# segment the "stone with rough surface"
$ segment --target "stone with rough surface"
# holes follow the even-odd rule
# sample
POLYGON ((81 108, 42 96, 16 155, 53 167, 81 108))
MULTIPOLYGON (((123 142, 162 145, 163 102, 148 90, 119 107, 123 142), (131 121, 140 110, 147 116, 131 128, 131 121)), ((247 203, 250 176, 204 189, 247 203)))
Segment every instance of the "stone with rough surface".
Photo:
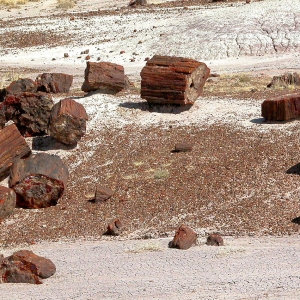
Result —
POLYGON ((0 186, 0 221, 10 216, 13 212, 16 205, 16 196, 15 192, 11 189, 3 186, 0 186))
POLYGON ((196 244, 197 238, 197 234, 191 228, 186 225, 182 224, 177 230, 174 237, 172 242, 170 242, 170 247, 172 248, 176 248, 185 250, 190 248, 193 244, 196 244))
POLYGON ((36 82, 38 86, 38 91, 49 93, 68 93, 73 82, 73 76, 71 75, 66 74, 62 73, 44 73, 39 75, 38 75, 36 79, 36 82))
POLYGON ((207 237, 207 241, 206 244, 212 246, 224 246, 224 242, 222 237, 218 234, 212 234, 207 237))

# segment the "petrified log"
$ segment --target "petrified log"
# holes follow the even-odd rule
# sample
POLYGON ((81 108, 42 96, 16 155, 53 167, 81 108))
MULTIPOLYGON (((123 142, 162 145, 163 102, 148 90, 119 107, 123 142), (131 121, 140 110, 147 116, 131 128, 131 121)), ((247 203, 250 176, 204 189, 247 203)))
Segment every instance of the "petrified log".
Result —
POLYGON ((70 145, 76 145, 77 143, 86 132, 86 122, 88 118, 87 114, 83 105, 71 99, 63 99, 53 106, 50 117, 49 122, 48 130, 48 134, 52 136, 62 143, 70 145))
POLYGON ((58 199, 61 197, 65 188, 69 174, 66 166, 58 156, 44 153, 40 153, 31 156, 26 159, 18 159, 13 165, 10 170, 9 186, 14 189, 17 195, 17 206, 25 208, 45 208, 57 204, 58 199))
POLYGON ((82 91, 87 92, 98 90, 103 93, 107 93, 114 94, 119 92, 126 87, 126 77, 124 73, 124 67, 120 65, 108 62, 87 62, 87 66, 85 70, 85 80, 82 86, 82 91))
POLYGON ((136 6, 140 5, 142 6, 147 5, 147 0, 131 0, 128 5, 129 6, 136 6))
POLYGON ((11 94, 16 94, 26 92, 30 92, 35 93, 37 90, 37 84, 32 80, 28 78, 21 79, 21 78, 17 80, 12 82, 9 86, 5 88, 5 91, 6 95, 11 94))
POLYGON ((300 115, 300 93, 296 93, 294 94, 290 94, 279 97, 269 99, 265 100, 262 104, 262 116, 268 121, 286 121, 292 119, 298 118, 300 115))
POLYGON ((53 101, 51 96, 43 93, 32 93, 27 92, 23 93, 15 94, 10 94, 6 96, 4 101, 0 104, 4 106, 6 121, 11 120, 15 123, 21 133, 25 136, 31 136, 44 134, 47 128, 51 110, 53 105, 53 101))
POLYGON ((53 275, 56 271, 56 268, 54 264, 51 260, 37 255, 31 251, 27 250, 19 250, 12 255, 8 257, 8 260, 12 262, 18 262, 18 261, 22 263, 29 268, 32 272, 33 273, 43 279, 48 278, 53 275))
POLYGON ((148 103, 169 104, 192 105, 202 92, 203 91, 203 87, 209 75, 210 70, 205 63, 191 59, 180 57, 161 56, 155 55, 154 57, 147 61, 146 65, 141 72, 141 97, 147 100, 148 103))
POLYGON ((224 242, 222 237, 218 234, 211 234, 207 237, 207 241, 206 244, 210 246, 224 246, 224 242))
POLYGON ((0 180, 3 180, 9 174, 9 170, 11 166, 17 159, 26 157, 31 154, 31 150, 24 138, 20 133, 15 124, 8 125, 4 129, 0 130, 0 180))
POLYGON ((12 214, 14 209, 16 205, 16 196, 15 192, 11 189, 3 186, 0 186, 0 221, 8 217, 12 214))
POLYGON ((89 202, 97 203, 100 202, 104 202, 110 198, 114 195, 114 191, 109 188, 108 188, 101 186, 97 186, 94 193, 90 195, 91 197, 89 200, 89 202))
POLYGON ((277 86, 280 87, 286 87, 289 85, 300 85, 300 75, 295 72, 293 73, 285 73, 282 75, 277 76, 273 76, 271 83, 268 84, 267 87, 277 86))
POLYGON ((104 233, 107 235, 111 235, 115 236, 119 235, 122 227, 122 224, 120 220, 118 219, 115 220, 108 224, 107 229, 108 230, 104 233))
POLYGON ((173 239, 174 240, 170 242, 169 245, 170 248, 176 248, 185 250, 190 248, 193 244, 196 244, 197 238, 197 234, 191 228, 186 225, 182 224, 177 230, 173 239))
POLYGON ((176 143, 175 146, 174 152, 188 152, 192 151, 192 145, 185 143, 176 143))
POLYGON ((68 93, 73 82, 73 76, 71 75, 66 74, 62 73, 44 73, 39 75, 38 75, 36 79, 36 82, 38 86, 38 91, 50 93, 68 93))

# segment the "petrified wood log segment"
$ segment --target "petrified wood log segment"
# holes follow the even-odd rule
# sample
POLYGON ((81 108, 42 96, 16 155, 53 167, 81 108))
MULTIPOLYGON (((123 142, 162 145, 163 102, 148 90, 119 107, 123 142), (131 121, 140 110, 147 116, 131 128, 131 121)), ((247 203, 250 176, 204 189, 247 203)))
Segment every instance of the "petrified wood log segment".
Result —
POLYGON ((205 63, 191 59, 180 57, 160 56, 156 55, 149 60, 141 72, 141 97, 150 103, 167 104, 192 105, 202 92, 203 91, 203 87, 209 75, 210 70, 205 63))
POLYGON ((175 146, 174 152, 188 152, 192 151, 192 146, 191 144, 183 143, 176 143, 175 146))
POLYGON ((31 152, 31 150, 24 138, 20 133, 15 124, 8 125, 4 129, 0 130, 0 180, 3 180, 9 174, 9 170, 11 166, 17 159, 29 156, 31 152))
POLYGON ((108 62, 87 62, 87 66, 85 70, 85 80, 82 86, 82 91, 87 92, 98 90, 104 93, 116 93, 122 90, 126 87, 126 77, 124 73, 124 67, 120 65, 108 62))
POLYGON ((17 195, 17 206, 25 208, 43 208, 56 205, 58 200, 62 195, 66 185, 69 173, 66 166, 58 156, 40 153, 31 156, 26 159, 18 159, 13 165, 10 170, 9 186, 14 189, 17 195))
POLYGON ((0 186, 0 221, 5 218, 10 216, 13 212, 14 209, 16 205, 16 196, 15 192, 11 189, 3 186, 0 186))
POLYGON ((32 136, 37 135, 44 134, 47 128, 51 110, 53 105, 53 101, 51 96, 43 93, 32 93, 26 92, 24 93, 14 94, 10 94, 6 96, 4 102, 1 103, 0 106, 4 106, 6 121, 11 120, 16 124, 21 133, 26 136, 32 136))
POLYGON ((61 142, 65 144, 72 145, 76 145, 77 143, 86 132, 86 122, 88 118, 87 114, 83 105, 79 103, 72 99, 63 99, 53 106, 50 117, 49 122, 48 130, 48 134, 52 136, 61 142))
POLYGON ((298 118, 300 115, 300 93, 294 93, 296 94, 291 94, 265 100, 262 104, 262 116, 268 121, 286 121, 292 119, 298 118))
POLYGON ((194 244, 196 244, 197 238, 197 234, 191 228, 186 225, 182 224, 177 230, 173 239, 169 244, 169 247, 172 248, 184 249, 184 250, 188 249, 194 244))
POLYGON ((62 73, 45 73, 38 75, 36 79, 36 82, 38 86, 38 91, 40 91, 50 93, 68 93, 73 82, 73 76, 71 75, 66 74, 62 73))
POLYGON ((5 91, 6 95, 11 94, 16 94, 26 92, 30 92, 35 93, 37 90, 37 84, 32 80, 27 78, 21 79, 21 78, 17 80, 12 82, 9 86, 5 88, 5 91))

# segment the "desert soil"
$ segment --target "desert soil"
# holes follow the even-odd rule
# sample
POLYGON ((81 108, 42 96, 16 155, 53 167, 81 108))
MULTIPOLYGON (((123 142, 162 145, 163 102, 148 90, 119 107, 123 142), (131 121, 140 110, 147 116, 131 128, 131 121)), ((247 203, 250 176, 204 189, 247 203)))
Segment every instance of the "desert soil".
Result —
MULTIPOLYGON (((300 190, 299 119, 288 122, 265 122, 261 115, 261 102, 269 97, 299 91, 297 87, 282 89, 266 89, 273 75, 280 75, 287 71, 299 72, 300 20, 300 3, 290 0, 275 0, 253 1, 248 5, 241 1, 209 3, 193 0, 189 1, 154 1, 145 7, 127 8, 127 1, 79 1, 73 9, 62 11, 55 9, 55 1, 33 2, 18 9, 0 9, 0 82, 4 86, 17 77, 34 78, 42 72, 63 72, 74 75, 71 97, 84 105, 89 116, 87 133, 75 148, 70 149, 47 136, 26 138, 34 153, 43 152, 59 155, 69 167, 70 177, 67 189, 57 206, 46 209, 34 210, 16 209, 14 214, 0 224, 0 244, 2 252, 9 254, 17 248, 30 249, 53 260, 59 271, 41 286, 7 285, 3 287, 4 299, 269 299, 299 299, 299 226, 292 223, 292 219, 300 215, 299 202, 300 190), (146 101, 140 98, 140 72, 145 63, 145 58, 155 54, 185 56, 207 63, 212 72, 222 75, 206 83, 205 90, 191 109, 167 107, 149 107, 146 101), (80 90, 86 64, 86 55, 80 53, 88 48, 91 61, 109 61, 123 65, 135 88, 115 96, 99 94, 86 95, 80 90), (177 251, 166 247, 173 235, 175 230, 182 222, 190 226, 199 234, 199 245, 187 251, 177 251), (115 196, 105 204, 93 204, 86 200, 97 183, 115 190, 115 196), (118 217, 124 224, 124 230, 119 237, 111 238, 102 235, 108 222, 118 217), (220 248, 204 246, 206 235, 217 231, 224 236, 226 246, 220 248), (175 143, 185 141, 193 144, 193 151, 186 153, 172 153, 175 143)), ((57 101, 71 95, 56 95, 53 100, 57 101)))

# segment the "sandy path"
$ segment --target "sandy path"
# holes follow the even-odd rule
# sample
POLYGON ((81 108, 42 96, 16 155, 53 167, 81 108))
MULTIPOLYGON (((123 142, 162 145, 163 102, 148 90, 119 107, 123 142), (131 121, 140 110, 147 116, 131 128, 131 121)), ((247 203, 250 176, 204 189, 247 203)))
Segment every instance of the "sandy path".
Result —
MULTIPOLYGON (((55 275, 45 281, 43 285, 5 284, 1 286, 1 299, 5 300, 16 299, 23 300, 34 299, 38 300, 63 299, 211 299, 300 299, 300 278, 299 274, 300 262, 300 241, 298 236, 285 237, 237 238, 225 237, 226 245, 222 247, 211 247, 204 244, 205 240, 201 238, 198 245, 187 250, 168 249, 167 245, 170 239, 129 241, 109 241, 42 244, 29 247, 34 252, 51 258, 58 268, 55 275)), ((10 254, 14 249, 10 249, 6 254, 10 254)))

